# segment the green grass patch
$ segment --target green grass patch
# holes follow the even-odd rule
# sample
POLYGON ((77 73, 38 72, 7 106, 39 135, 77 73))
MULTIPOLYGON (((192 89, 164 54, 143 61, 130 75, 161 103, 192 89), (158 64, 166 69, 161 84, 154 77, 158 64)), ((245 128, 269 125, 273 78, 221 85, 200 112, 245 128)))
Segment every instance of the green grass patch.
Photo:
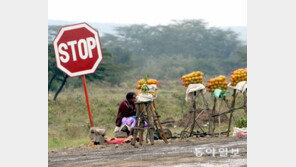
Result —
POLYGON ((78 138, 80 139, 72 140, 49 140, 48 143, 48 149, 54 149, 68 147, 73 147, 80 146, 86 144, 88 144, 90 142, 90 138, 78 138))

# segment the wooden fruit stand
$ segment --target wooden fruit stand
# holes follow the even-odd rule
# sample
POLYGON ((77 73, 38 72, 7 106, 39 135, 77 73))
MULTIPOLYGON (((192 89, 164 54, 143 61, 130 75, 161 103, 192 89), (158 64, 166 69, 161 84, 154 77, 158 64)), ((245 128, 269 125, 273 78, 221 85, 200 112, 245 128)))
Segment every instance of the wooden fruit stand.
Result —
MULTIPOLYGON (((233 82, 228 84, 225 76, 221 75, 218 77, 208 80, 208 84, 206 86, 212 95, 213 105, 211 109, 209 108, 209 104, 204 96, 201 89, 198 93, 196 90, 191 98, 190 108, 189 111, 191 115, 186 126, 183 131, 181 131, 180 138, 192 137, 194 135, 209 135, 213 137, 217 135, 220 137, 223 133, 229 136, 231 129, 232 120, 234 119, 233 114, 235 110, 244 109, 245 114, 247 114, 247 97, 246 82, 240 82, 242 81, 246 81, 247 69, 238 69, 231 74, 230 81, 233 82), (204 112, 208 113, 208 130, 206 133, 203 127, 197 121, 200 116, 204 112), (221 129, 221 115, 224 115, 228 118, 228 127, 226 131, 222 132, 221 129), (237 95, 240 91, 243 95, 244 103, 242 106, 236 107, 237 95), (205 109, 200 108, 202 107, 197 108, 196 104, 197 94, 202 97, 202 102, 204 103, 205 109), (229 93, 226 88, 234 88, 231 97, 230 103, 226 97, 226 95, 229 93), (224 102, 226 105, 227 111, 221 111, 222 105, 224 102), (194 130, 195 126, 203 132, 201 133, 195 133, 194 130), (216 128, 216 122, 218 122, 218 133, 215 132, 216 128), (239 82, 241 84, 239 88, 235 87, 239 82), (225 114, 230 114, 228 116, 225 114)), ((196 81, 188 84, 187 86, 186 78, 193 78, 192 74, 188 74, 182 77, 183 81, 182 85, 188 87, 186 92, 191 91, 190 86, 196 86, 191 84, 195 84, 196 81)), ((201 81, 197 81, 197 82, 201 83, 201 81)))
MULTIPOLYGON (((220 113, 215 114, 215 112, 213 112, 212 116, 214 119, 214 121, 217 116, 219 120, 219 117, 224 114, 230 114, 228 118, 229 118, 228 125, 228 130, 226 132, 228 137, 230 132, 233 116, 234 111, 241 109, 244 109, 244 111, 247 115, 247 91, 245 91, 243 92, 244 104, 242 106, 236 107, 236 101, 237 95, 239 92, 235 89, 234 88, 232 95, 232 99, 230 105, 229 103, 225 96, 221 99, 220 98, 221 103, 224 102, 225 102, 226 106, 227 106, 228 110, 220 113)), ((215 100, 216 101, 218 100, 214 99, 214 104, 213 111, 215 108, 216 104, 215 100)), ((214 131, 214 130, 215 129, 211 130, 214 131)), ((215 121, 214 124, 215 126, 215 121)))
MULTIPOLYGON (((199 108, 200 112, 198 114, 198 109, 196 103, 197 95, 197 91, 195 91, 193 92, 193 96, 191 96, 190 111, 189 111, 191 115, 189 118, 193 120, 188 120, 188 122, 183 131, 181 132, 180 137, 183 138, 191 137, 194 135, 206 135, 206 133, 205 131, 197 121, 200 116, 205 112, 207 112, 209 113, 209 106, 207 100, 206 100, 202 91, 203 90, 199 90, 198 92, 198 96, 199 95, 202 97, 204 105, 207 107, 204 109, 199 108), (201 134, 197 133, 194 132, 194 129, 196 125, 198 130, 199 128, 202 132, 201 134)), ((209 119, 211 117, 209 114, 209 119)))
POLYGON ((161 123, 159 119, 160 117, 156 109, 155 101, 149 101, 147 102, 136 102, 136 124, 134 128, 133 141, 132 139, 131 145, 135 146, 137 137, 139 131, 139 144, 142 145, 143 143, 143 141, 144 125, 146 121, 148 125, 146 140, 149 133, 150 138, 150 142, 152 146, 154 143, 154 136, 155 130, 160 130, 160 135, 161 135, 164 142, 167 143, 168 143, 166 135, 163 130, 161 123))

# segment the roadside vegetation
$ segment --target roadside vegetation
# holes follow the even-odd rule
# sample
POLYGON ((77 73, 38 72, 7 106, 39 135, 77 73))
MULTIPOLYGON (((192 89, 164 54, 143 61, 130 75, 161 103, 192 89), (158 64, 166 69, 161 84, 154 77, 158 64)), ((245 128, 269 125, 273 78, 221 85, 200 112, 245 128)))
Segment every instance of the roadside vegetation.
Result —
MULTIPOLYGON (((89 137, 88 139, 90 125, 87 110, 83 89, 82 86, 78 88, 73 89, 67 88, 61 93, 59 99, 53 101, 51 98, 54 94, 54 92, 49 92, 48 111, 48 131, 49 149, 64 147, 77 146, 89 143, 89 137)), ((94 126, 106 128, 108 136, 114 136, 113 131, 115 127, 115 122, 116 116, 120 102, 125 98, 126 93, 132 91, 136 92, 135 85, 136 81, 137 80, 123 83, 118 86, 111 86, 105 83, 98 84, 88 83, 88 89, 92 114, 93 116, 94 126)), ((182 119, 184 114, 188 111, 189 105, 185 100, 185 94, 186 88, 181 86, 181 81, 160 81, 160 87, 157 93, 158 97, 156 101, 157 108, 161 116, 161 120, 171 117, 177 122, 182 119)), ((239 110, 234 113, 234 118, 237 120, 243 117, 246 117, 243 110, 239 110)), ((180 133, 183 127, 169 128, 176 135, 180 133)), ((207 91, 206 96, 212 107, 213 99, 207 91)), ((243 104, 242 96, 238 96, 237 107, 243 104)), ((226 130, 227 127, 226 123, 222 125, 222 130, 226 130)), ((226 111, 227 109, 225 105, 223 105, 221 110, 226 111)), ((231 96, 226 97, 231 99, 231 96)), ((232 125, 235 125, 234 120, 232 125)))

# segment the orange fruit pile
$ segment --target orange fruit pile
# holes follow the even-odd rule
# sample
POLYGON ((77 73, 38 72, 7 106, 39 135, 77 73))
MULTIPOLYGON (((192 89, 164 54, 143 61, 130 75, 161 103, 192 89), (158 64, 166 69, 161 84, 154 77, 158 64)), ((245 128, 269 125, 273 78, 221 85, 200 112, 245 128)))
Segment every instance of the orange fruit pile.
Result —
POLYGON ((203 84, 203 77, 204 73, 200 71, 195 71, 197 72, 193 72, 189 74, 185 75, 181 77, 182 81, 182 85, 186 87, 190 84, 203 84))
POLYGON ((142 79, 137 82, 138 84, 136 87, 136 89, 140 90, 143 84, 151 85, 152 84, 156 84, 158 88, 159 84, 159 83, 156 79, 152 79, 144 80, 146 79, 142 79))
POLYGON ((229 80, 231 82, 231 86, 236 86, 237 84, 238 83, 242 81, 247 81, 247 68, 244 69, 240 68, 242 69, 238 69, 232 72, 229 80))
MULTIPOLYGON (((143 90, 144 87, 146 88, 148 86, 146 85, 150 85, 154 84, 158 86, 157 87, 159 86, 159 82, 155 79, 148 79, 144 78, 142 79, 137 82, 139 84, 136 86, 137 87, 135 88, 139 90, 136 95, 137 95, 141 93, 146 93, 148 88, 147 89, 143 90), (143 88, 142 89, 143 84, 144 86, 143 88)), ((152 97, 156 97, 156 93, 154 92, 148 92, 152 95, 154 96, 152 97)))
POLYGON ((226 81, 226 77, 222 75, 218 76, 220 77, 213 78, 209 80, 208 79, 208 84, 206 86, 209 90, 209 92, 214 92, 215 89, 221 89, 224 93, 227 89, 228 82, 226 81))

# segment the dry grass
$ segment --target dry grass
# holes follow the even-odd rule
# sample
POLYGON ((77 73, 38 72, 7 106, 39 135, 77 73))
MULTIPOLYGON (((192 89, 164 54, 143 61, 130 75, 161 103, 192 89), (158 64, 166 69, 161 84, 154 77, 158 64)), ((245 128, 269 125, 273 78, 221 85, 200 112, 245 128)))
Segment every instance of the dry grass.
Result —
MULTIPOLYGON (((53 92, 49 92, 48 111, 48 129, 49 149, 53 148, 77 145, 87 141, 89 126, 89 121, 83 88, 80 88, 63 90, 56 101, 51 100, 53 96, 53 92)), ((115 126, 115 120, 119 105, 125 97, 126 93, 132 91, 136 92, 135 85, 136 81, 132 81, 121 84, 119 87, 112 87, 105 84, 101 84, 87 83, 90 101, 91 109, 93 117, 94 125, 107 129, 107 135, 113 136, 113 130, 115 126)), ((157 107, 162 120, 168 117, 173 117, 176 121, 180 120, 188 109, 188 105, 185 101, 185 94, 186 88, 181 86, 180 81, 160 81, 160 87, 157 93, 158 97, 156 101, 157 107)), ((245 116, 243 110, 240 110, 234 114, 235 119, 245 116)), ((237 105, 238 107, 244 103, 241 95, 239 95, 237 105)), ((213 100, 207 92, 206 97, 212 106, 213 100)), ((228 110, 224 104, 222 107, 222 111, 228 110)), ((174 131, 181 129, 179 126, 174 131)))

